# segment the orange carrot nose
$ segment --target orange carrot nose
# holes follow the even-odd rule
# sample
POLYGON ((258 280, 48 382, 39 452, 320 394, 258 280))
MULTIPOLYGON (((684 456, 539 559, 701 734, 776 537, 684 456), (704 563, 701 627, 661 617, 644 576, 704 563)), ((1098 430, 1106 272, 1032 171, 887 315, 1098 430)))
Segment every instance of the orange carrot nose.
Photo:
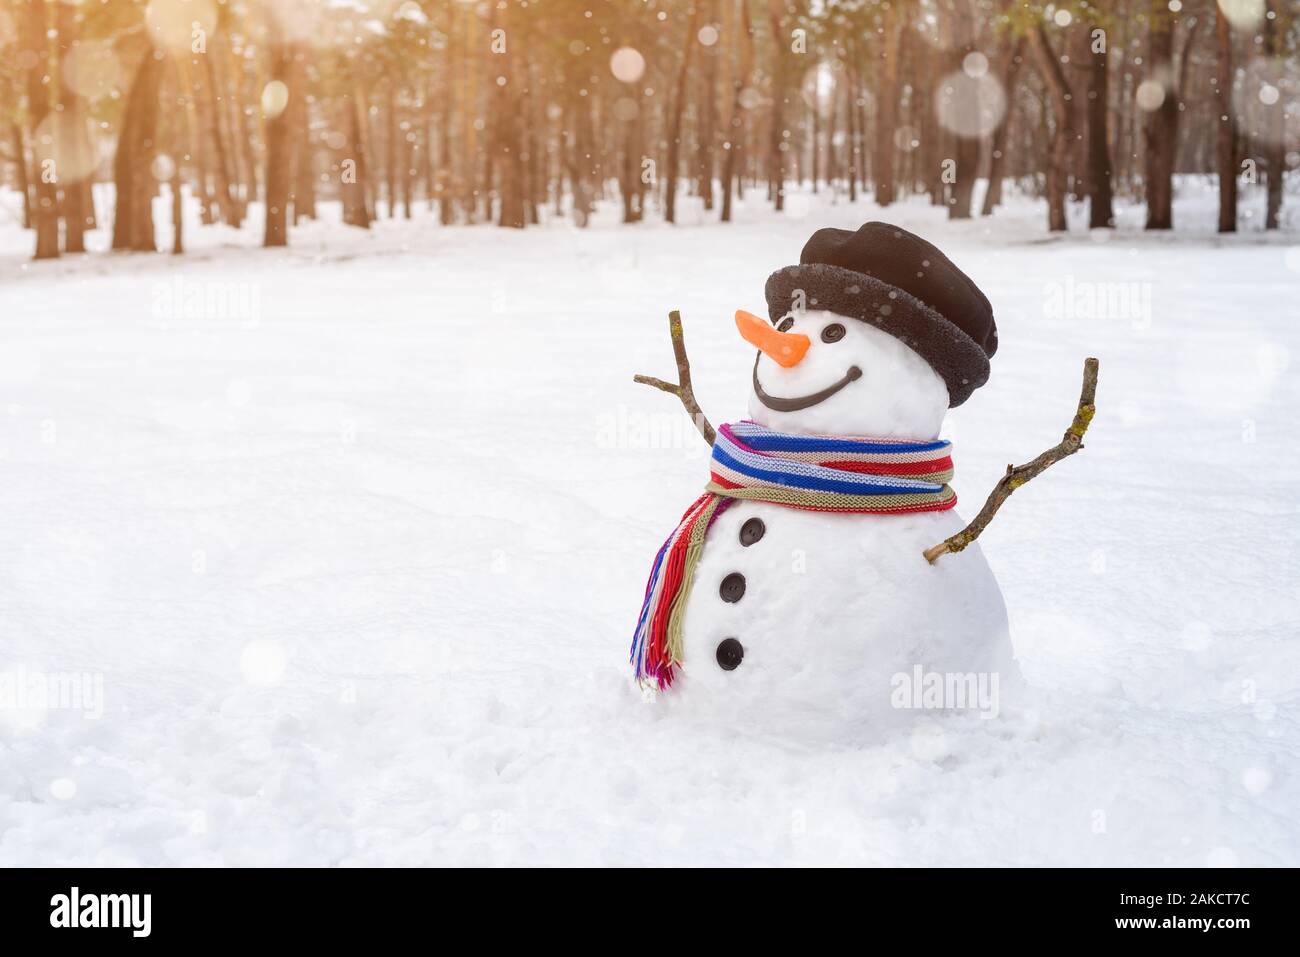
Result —
POLYGON ((810 340, 806 335, 778 331, 767 322, 754 315, 742 310, 736 310, 735 320, 741 336, 783 367, 790 368, 799 363, 806 353, 810 345, 810 340))

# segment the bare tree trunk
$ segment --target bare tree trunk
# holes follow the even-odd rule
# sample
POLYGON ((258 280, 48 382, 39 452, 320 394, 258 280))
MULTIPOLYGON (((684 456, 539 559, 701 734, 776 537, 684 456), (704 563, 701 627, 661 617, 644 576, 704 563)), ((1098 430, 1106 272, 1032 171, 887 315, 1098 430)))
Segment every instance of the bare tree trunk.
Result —
POLYGON ((595 188, 593 184, 598 178, 598 167, 593 157, 594 149, 594 137, 590 97, 583 98, 575 97, 572 107, 573 144, 570 154, 570 179, 573 185, 573 211, 576 224, 580 227, 587 227, 594 207, 595 188))
POLYGON ((440 131, 437 139, 436 178, 436 186, 439 202, 439 220, 442 225, 452 225, 455 221, 455 211, 451 186, 452 182, 450 143, 454 110, 452 99, 452 90, 449 86, 446 94, 448 98, 442 110, 440 118, 440 131))
POLYGON ((1159 106, 1147 113, 1144 129, 1146 164, 1145 168, 1147 215, 1145 228, 1149 230, 1171 229, 1173 225, 1172 208, 1172 181, 1178 126, 1178 91, 1174 89, 1173 56, 1173 24, 1165 0, 1152 0, 1148 12, 1147 80, 1161 84, 1165 94, 1159 106))
POLYGON ((874 135, 876 147, 873 165, 876 204, 889 206, 896 198, 894 175, 895 132, 897 121, 899 94, 899 73, 902 48, 903 26, 898 13, 898 4, 892 2, 883 10, 883 31, 877 90, 877 117, 874 135))
POLYGON ((1129 48, 1132 25, 1127 16, 1131 0, 1122 0, 1121 18, 1116 30, 1107 33, 1108 58, 1113 59, 1115 76, 1119 79, 1111 94, 1118 109, 1108 103, 1108 115, 1112 117, 1114 174, 1112 178, 1113 193, 1128 197, 1133 195, 1133 154, 1136 148, 1131 137, 1131 114, 1138 111, 1133 109, 1133 95, 1132 72, 1129 68, 1131 57, 1129 48))
POLYGON ((388 218, 396 218, 399 201, 399 158, 400 152, 398 111, 396 90, 397 80, 391 77, 385 84, 384 125, 384 135, 386 151, 385 184, 388 218))
POLYGON ((192 59, 181 61, 184 73, 188 79, 187 86, 188 110, 192 126, 191 131, 192 152, 196 161, 196 172, 201 208, 201 222, 207 226, 218 222, 220 207, 219 199, 214 195, 209 174, 209 151, 204 141, 205 132, 207 128, 202 83, 191 69, 194 64, 192 59))
POLYGON ((87 230, 94 230, 98 228, 94 196, 94 174, 93 172, 81 181, 80 188, 82 195, 81 206, 87 230))
POLYGON ((784 124, 789 69, 787 47, 787 36, 784 25, 785 0, 769 0, 769 18, 773 42, 772 99, 773 103, 770 122, 769 139, 769 188, 776 212, 784 211, 785 173, 784 159, 786 146, 784 124))
POLYGON ((729 146, 723 160, 721 222, 730 222, 732 218, 732 206, 733 184, 738 181, 737 171, 743 156, 744 122, 743 92, 752 74, 754 53, 753 27, 748 8, 748 0, 737 0, 737 15, 740 27, 736 31, 739 50, 739 66, 732 80, 732 105, 726 133, 729 146))
POLYGON ((978 174, 980 143, 979 138, 954 135, 955 145, 956 175, 948 201, 948 219, 953 220, 971 219, 974 187, 978 174))
POLYGON ((353 97, 356 107, 358 155, 357 162, 358 178, 363 187, 361 194, 364 200, 366 216, 370 224, 379 221, 381 161, 374 126, 371 122, 371 109, 366 87, 358 81, 353 97))
POLYGON ((295 225, 303 219, 316 219, 318 214, 316 208, 316 184, 317 176, 314 150, 309 130, 305 128, 300 131, 299 145, 296 151, 295 174, 295 184, 293 200, 293 221, 295 225))
POLYGON ((185 130, 184 150, 189 154, 192 182, 191 193, 199 199, 201 222, 207 225, 215 222, 213 200, 208 190, 207 163, 207 151, 203 148, 197 115, 197 95, 191 68, 194 62, 189 54, 177 52, 172 58, 178 92, 184 99, 182 120, 185 130))
MULTIPOLYGON (((933 83, 933 78, 926 75, 926 58, 914 45, 904 48, 899 66, 900 74, 900 89, 907 91, 905 99, 900 100, 897 122, 901 133, 903 128, 913 131, 917 129, 920 116, 924 111, 923 104, 934 104, 934 95, 926 87, 933 83)), ((896 151, 895 180, 908 193, 923 190, 922 175, 914 150, 902 148, 900 135, 895 144, 896 151)))
POLYGON ((1108 42, 1104 34, 1094 25, 1089 28, 1090 45, 1089 96, 1087 105, 1089 178, 1090 188, 1090 229, 1114 227, 1112 168, 1107 125, 1108 109, 1108 42))
POLYGON ((638 116, 622 119, 623 161, 619 182, 623 206, 623 223, 634 223, 642 220, 642 210, 639 203, 640 190, 639 185, 640 181, 638 112, 638 116))
POLYGON ((1078 25, 1066 30, 1061 47, 1059 61, 1072 94, 1070 102, 1072 111, 1071 124, 1072 135, 1067 154, 1067 200, 1080 201, 1091 194, 1091 134, 1088 93, 1091 88, 1093 73, 1090 35, 1085 21, 1078 21, 1078 25), (1079 91, 1081 95, 1073 95, 1074 91, 1079 91))
MULTIPOLYGON (((61 208, 64 221, 64 252, 85 252, 84 239, 85 222, 83 182, 90 171, 81 167, 87 164, 92 148, 86 132, 85 118, 81 101, 72 85, 66 81, 59 84, 59 100, 58 133, 60 158, 71 156, 76 160, 72 176, 61 175, 63 190, 61 208)), ((60 71, 62 71, 76 38, 75 7, 67 2, 55 3, 60 71)))
MULTIPOLYGON (((1267 136, 1263 157, 1267 178, 1265 230, 1274 230, 1278 228, 1283 195, 1283 179, 1285 168, 1283 103, 1280 99, 1268 107, 1267 136)), ((1277 7, 1276 0, 1268 0, 1268 12, 1274 15, 1264 21, 1264 54, 1271 59, 1279 54, 1278 26, 1276 21, 1277 7)))
POLYGON ((808 112, 810 128, 810 159, 812 192, 815 196, 819 191, 819 182, 821 173, 820 152, 821 135, 820 122, 820 97, 814 92, 812 106, 808 112))
POLYGON ((849 62, 845 70, 847 82, 846 127, 848 138, 847 144, 849 161, 848 172, 849 202, 857 202, 859 180, 861 131, 859 127, 860 118, 857 103, 859 97, 856 70, 854 66, 858 61, 856 42, 851 37, 848 42, 849 62))
POLYGON ((435 209, 435 201, 439 212, 439 221, 444 225, 449 225, 454 219, 447 182, 446 171, 450 125, 447 121, 451 112, 450 104, 445 102, 435 122, 432 115, 426 128, 426 149, 427 173, 426 188, 430 210, 435 209))
MULTIPOLYGON (((954 132, 956 168, 956 174, 948 200, 948 219, 959 220, 971 218, 974 186, 978 175, 980 144, 978 136, 962 135, 954 132)), ((965 57, 975 49, 971 41, 975 28, 968 12, 963 11, 957 24, 957 34, 960 40, 955 46, 952 56, 952 68, 960 72, 965 57)), ((975 101, 968 106, 975 112, 979 111, 978 99, 974 97, 975 101)))
POLYGON ((280 112, 266 120, 265 214, 264 247, 288 246, 288 209, 292 185, 295 115, 302 106, 295 47, 279 19, 281 15, 273 6, 267 13, 267 32, 272 82, 283 84, 287 91, 287 101, 280 112))
POLYGON ((872 151, 867 146, 868 134, 868 121, 869 112, 867 99, 861 95, 861 90, 868 88, 863 74, 859 71, 857 75, 859 94, 859 103, 855 106, 856 122, 859 132, 858 164, 859 170, 859 192, 866 192, 870 187, 872 151))
POLYGON ((296 226, 305 218, 316 218, 316 155, 312 148, 311 72, 308 58, 311 47, 304 43, 294 42, 291 46, 294 63, 292 67, 294 85, 289 92, 289 132, 291 160, 289 178, 289 204, 294 214, 290 218, 290 224, 296 226))
MULTIPOLYGON (((184 196, 183 192, 184 170, 183 159, 188 159, 189 131, 184 103, 186 86, 180 54, 167 56, 164 62, 160 62, 158 92, 160 103, 173 104, 180 108, 162 111, 156 126, 155 140, 166 147, 166 153, 171 158, 170 172, 167 176, 169 219, 172 229, 172 255, 184 253, 183 228, 184 196)), ((157 188, 157 177, 161 170, 155 167, 151 172, 150 180, 154 180, 146 191, 151 204, 157 188)))
POLYGON ((153 189, 152 165, 156 150, 159 89, 162 71, 162 54, 150 46, 145 50, 128 93, 114 164, 116 200, 112 249, 156 252, 152 207, 153 189))
POLYGON ((59 254, 59 224, 57 206, 57 165, 47 168, 41 161, 40 136, 46 132, 40 128, 50 112, 50 98, 45 78, 51 71, 47 31, 48 26, 45 0, 24 0, 22 12, 22 50, 33 61, 26 69, 28 116, 33 148, 33 158, 37 164, 35 172, 35 199, 32 219, 36 234, 35 259, 57 258, 59 254))
POLYGON ((494 199, 500 198, 494 192, 494 175, 498 151, 502 148, 498 134, 498 127, 500 112, 499 98, 500 90, 493 85, 489 89, 487 97, 485 143, 481 149, 479 168, 476 173, 478 177, 478 185, 475 195, 476 203, 473 220, 488 222, 492 220, 494 215, 494 199))
POLYGON ((838 153, 835 144, 836 134, 838 127, 838 108, 841 89, 841 83, 836 79, 830 89, 829 102, 829 108, 826 115, 826 127, 825 131, 826 153, 824 175, 828 190, 834 195, 840 170, 838 153))
MULTIPOLYGON (((496 114, 493 120, 493 138, 500 171, 499 195, 500 199, 498 226, 513 228, 525 228, 526 224, 520 114, 522 80, 516 68, 515 60, 520 44, 518 40, 509 38, 504 53, 499 54, 502 64, 501 71, 507 82, 498 86, 495 96, 496 114)), ((496 24, 510 37, 510 17, 516 13, 508 3, 496 9, 496 24)))
POLYGON ((574 156, 581 175, 581 225, 586 226, 589 222, 597 200, 603 197, 608 168, 605 162, 605 156, 597 141, 594 97, 577 97, 577 133, 574 156))
POLYGON ((521 163, 524 174, 524 196, 526 220, 529 225, 540 225, 540 208, 546 201, 544 132, 545 122, 541 97, 535 92, 540 86, 527 50, 534 48, 529 44, 525 44, 522 69, 523 85, 521 113, 525 119, 521 163))
POLYGON ((421 96, 421 105, 422 123, 420 153, 420 177, 424 183, 425 197, 428 211, 432 212, 435 208, 435 199, 437 191, 437 181, 435 173, 434 151, 435 141, 433 84, 432 79, 426 79, 421 96))
MULTIPOLYGON (((235 174, 232 178, 232 183, 237 178, 244 186, 237 194, 241 222, 246 215, 248 202, 257 200, 258 192, 257 173, 253 150, 254 143, 242 97, 242 74, 239 61, 235 54, 233 38, 227 33, 224 44, 225 64, 229 73, 229 107, 234 119, 229 128, 229 141, 232 145, 232 161, 235 174)), ((257 84, 259 92, 265 88, 265 78, 259 78, 257 84)))
POLYGON ((1218 231, 1222 233, 1235 232, 1237 228, 1237 166, 1236 157, 1237 125, 1233 91, 1232 28, 1220 5, 1215 4, 1216 25, 1215 110, 1218 121, 1216 125, 1216 163, 1219 185, 1219 204, 1218 231))
POLYGON ((698 32, 702 1, 698 0, 692 7, 686 31, 671 111, 665 165, 665 222, 676 223, 676 199, 679 158, 682 130, 682 120, 687 93, 690 63, 698 32))
POLYGON ((1007 99, 1006 111, 994 131, 992 139, 988 187, 985 194, 981 215, 988 216, 1001 201, 1006 157, 1008 133, 1016 100, 1015 80, 1023 59, 1024 37, 1016 37, 1010 44, 1002 69, 1002 88, 1006 91, 1007 99))
POLYGON ((535 131, 537 123, 535 115, 535 80, 528 52, 533 47, 530 32, 530 14, 526 4, 515 9, 515 45, 508 51, 511 62, 510 81, 513 85, 513 117, 511 121, 514 127, 515 170, 518 180, 518 192, 523 226, 539 224, 536 200, 535 181, 537 175, 535 131))
POLYGON ((316 167, 311 128, 312 124, 310 97, 310 77, 309 48, 303 44, 294 44, 295 54, 298 60, 297 68, 298 95, 290 99, 289 108, 292 112, 291 133, 296 145, 294 151, 292 205, 293 212, 292 221, 295 225, 303 219, 316 219, 316 167))
POLYGON ((343 158, 343 168, 341 174, 344 223, 368 229, 373 219, 367 195, 367 152, 364 133, 363 111, 364 107, 359 87, 354 87, 352 94, 347 99, 347 119, 349 127, 348 147, 343 158))
MULTIPOLYGON (((461 134, 459 138, 463 155, 457 185, 457 195, 468 222, 477 222, 478 212, 474 190, 476 168, 482 149, 479 143, 479 132, 473 115, 478 98, 478 69, 466 64, 467 57, 462 55, 459 74, 462 78, 461 95, 458 99, 461 134)), ((454 4, 464 13, 463 51, 478 50, 478 17, 465 5, 454 4)))
POLYGON ((28 172, 28 164, 25 139, 21 125, 16 121, 11 121, 10 127, 11 139, 14 151, 16 174, 16 185, 22 197, 23 217, 23 229, 33 229, 33 204, 28 172))
MULTIPOLYGON (((171 205, 171 219, 173 230, 172 255, 181 255, 184 251, 183 226, 184 214, 183 180, 181 159, 185 152, 189 134, 187 112, 172 112, 170 119, 171 152, 173 160, 172 173, 169 184, 171 205)), ((173 68, 172 74, 177 96, 184 94, 188 100, 188 88, 179 58, 174 56, 171 60, 173 68)))
POLYGON ((1040 72, 1048 89, 1054 122, 1048 153, 1047 175, 1048 225, 1049 231, 1066 231, 1068 227, 1065 202, 1068 155, 1073 135, 1073 111, 1069 86, 1059 60, 1043 27, 1040 23, 1030 31, 1029 41, 1037 57, 1040 72))
MULTIPOLYGON (((697 147, 697 188, 703 202, 703 209, 710 212, 714 207, 714 152, 716 137, 717 107, 717 63, 720 51, 716 42, 702 51, 702 91, 698 124, 697 147)), ((709 5, 707 23, 717 25, 719 17, 719 0, 707 0, 709 5)), ((706 0, 695 0, 702 5, 706 0)))
POLYGON ((912 45, 916 51, 912 58, 920 63, 919 71, 924 75, 924 82, 918 92, 922 99, 921 117, 919 122, 921 142, 917 159, 921 169, 919 178, 930 199, 931 205, 944 205, 946 188, 943 180, 943 160, 948 155, 944 147, 946 132, 938 123, 936 112, 932 107, 935 92, 939 89, 942 79, 943 52, 926 44, 912 45))
POLYGON ((456 106, 457 86, 457 73, 454 67, 453 58, 456 47, 456 26, 455 5, 449 5, 446 22, 446 44, 443 54, 442 87, 442 99, 436 160, 439 201, 439 220, 442 225, 452 225, 455 221, 452 158, 450 146, 456 106))
POLYGON ((403 136, 402 141, 404 145, 402 155, 405 161, 403 167, 399 170, 402 195, 403 218, 409 221, 412 217, 412 197, 415 179, 414 174, 415 152, 418 146, 403 136))
POLYGON ((549 176, 551 185, 550 200, 553 204, 552 210, 555 217, 560 217, 564 214, 565 183, 569 137, 564 121, 564 109, 561 99, 561 95, 557 90, 555 101, 547 106, 547 141, 554 144, 554 149, 548 149, 549 176))
POLYGON ((242 215, 234 192, 232 166, 226 145, 226 139, 221 118, 222 112, 219 96, 219 87, 214 55, 202 54, 201 58, 204 62, 206 74, 202 100, 205 123, 208 127, 209 138, 214 150, 216 189, 218 202, 225 222, 237 229, 242 225, 242 215))
MULTIPOLYGON (((981 146, 980 135, 951 130, 953 149, 949 155, 955 159, 955 175, 947 194, 948 219, 953 220, 970 219, 972 212, 974 187, 978 177, 981 146)), ((952 39, 952 48, 946 55, 948 73, 961 75, 966 57, 975 51, 975 38, 978 30, 972 9, 962 4, 950 4, 948 17, 952 39)), ((955 95, 941 78, 936 78, 940 101, 946 104, 949 111, 954 112, 959 109, 978 115, 981 109, 978 87, 972 87, 959 103, 954 103, 951 98, 955 95)))

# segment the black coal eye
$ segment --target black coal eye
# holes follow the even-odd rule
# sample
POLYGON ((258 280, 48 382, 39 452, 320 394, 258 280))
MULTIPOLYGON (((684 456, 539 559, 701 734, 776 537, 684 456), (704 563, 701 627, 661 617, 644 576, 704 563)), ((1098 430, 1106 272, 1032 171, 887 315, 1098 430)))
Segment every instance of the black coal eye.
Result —
POLYGON ((784 332, 788 331, 793 326, 794 322, 793 317, 787 316, 781 320, 781 321, 777 326, 777 331, 784 332))
POLYGON ((843 338, 846 332, 845 328, 842 324, 834 323, 822 329, 821 338, 825 343, 832 343, 838 341, 843 338))
POLYGON ((744 648, 740 641, 729 637, 720 642, 716 651, 716 659, 719 666, 725 671, 735 670, 742 661, 744 654, 744 648))

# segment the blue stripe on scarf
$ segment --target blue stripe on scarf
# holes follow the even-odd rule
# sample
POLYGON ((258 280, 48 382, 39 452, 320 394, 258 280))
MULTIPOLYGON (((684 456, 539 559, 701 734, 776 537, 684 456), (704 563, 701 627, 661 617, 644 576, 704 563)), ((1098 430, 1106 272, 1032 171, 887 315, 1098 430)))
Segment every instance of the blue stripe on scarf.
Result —
POLYGON ((943 440, 924 443, 893 443, 838 439, 833 438, 795 435, 768 431, 752 431, 733 426, 732 432, 754 450, 764 451, 813 452, 886 453, 937 452, 949 449, 950 443, 943 440))
POLYGON ((739 462, 725 452, 718 443, 714 445, 713 458, 739 473, 787 487, 861 495, 893 495, 916 491, 939 491, 943 486, 916 481, 914 485, 878 485, 865 481, 855 482, 820 478, 801 474, 790 474, 756 468, 739 462))

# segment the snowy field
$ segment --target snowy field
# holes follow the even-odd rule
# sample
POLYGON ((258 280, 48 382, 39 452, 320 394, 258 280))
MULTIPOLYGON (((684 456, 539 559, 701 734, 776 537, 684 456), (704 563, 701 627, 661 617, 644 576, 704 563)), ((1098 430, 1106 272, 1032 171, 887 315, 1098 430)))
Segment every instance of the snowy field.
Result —
POLYGON ((0 865, 523 864, 1300 865, 1300 478, 1300 227, 1290 195, 1288 232, 1265 236, 1255 215, 1234 238, 1213 235, 1213 194, 1192 182, 1177 204, 1178 236, 1143 236, 1140 208, 1123 207, 1116 235, 1094 235, 1046 236, 1042 206, 1019 200, 990 219, 951 224, 922 200, 887 210, 796 194, 783 218, 752 201, 731 227, 708 224, 690 203, 683 227, 554 224, 522 232, 385 220, 370 234, 310 223, 284 252, 256 249, 257 230, 189 229, 187 255, 99 255, 30 264, 30 233, 0 226, 0 675, 87 677, 79 708, 14 699, 0 711, 0 865), (878 742, 792 739, 768 730, 703 726, 641 697, 628 685, 626 651, 652 554, 705 480, 705 448, 670 397, 631 383, 633 372, 672 376, 665 312, 682 309, 700 403, 715 422, 743 417, 752 350, 734 334, 733 310, 761 312, 767 273, 791 262, 814 227, 890 219, 935 241, 989 293, 1001 331, 991 382, 949 418, 962 510, 969 518, 1004 468, 1056 443, 1074 411, 1083 357, 1100 357, 1099 411, 1083 451, 1017 493, 981 540, 1006 597, 1020 666, 1031 687, 1024 705, 987 722, 919 719, 913 731, 878 742))

